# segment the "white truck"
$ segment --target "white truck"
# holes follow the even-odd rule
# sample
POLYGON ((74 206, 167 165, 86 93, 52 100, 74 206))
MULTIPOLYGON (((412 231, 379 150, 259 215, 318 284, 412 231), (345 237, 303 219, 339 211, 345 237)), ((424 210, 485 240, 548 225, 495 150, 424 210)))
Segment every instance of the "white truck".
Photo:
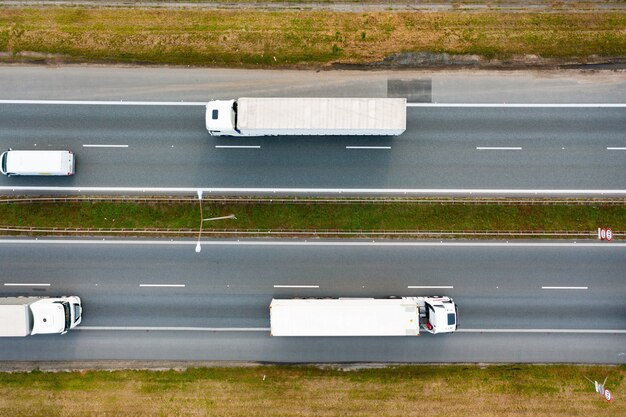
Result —
POLYGON ((406 98, 241 98, 232 100, 211 100, 206 106, 206 128, 211 136, 265 136, 288 135, 381 135, 393 136, 399 135, 406 130, 406 98))
POLYGON ((38 334, 65 334, 68 330, 77 326, 82 321, 82 307, 80 298, 76 296, 69 296, 65 297, 0 297, 0 337, 17 337, 38 334))
POLYGON ((271 335, 276 336, 418 336, 421 329, 433 334, 454 332, 457 328, 457 307, 450 297, 427 297, 357 298, 318 299, 314 298, 292 299, 273 299, 270 305, 271 335))

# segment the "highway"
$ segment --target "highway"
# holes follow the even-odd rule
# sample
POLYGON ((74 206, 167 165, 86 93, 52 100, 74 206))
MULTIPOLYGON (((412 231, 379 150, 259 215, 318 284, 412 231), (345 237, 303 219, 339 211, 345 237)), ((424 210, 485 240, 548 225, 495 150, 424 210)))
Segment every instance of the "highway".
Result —
POLYGON ((76 175, 70 178, 0 178, 0 193, 25 192, 18 187, 67 187, 60 191, 67 192, 96 187, 94 192, 111 193, 124 187, 176 190, 201 188, 237 191, 248 194, 286 190, 290 193, 307 192, 321 194, 338 190, 384 194, 404 193, 451 194, 473 190, 494 190, 495 195, 528 190, 528 194, 550 190, 564 190, 573 195, 612 190, 621 196, 626 190, 626 107, 610 108, 531 107, 527 108, 452 108, 446 107, 408 108, 407 131, 399 137, 300 137, 218 138, 209 136, 204 127, 204 109, 201 105, 189 106, 22 104, 0 104, 0 149, 72 149, 77 155, 76 175))
POLYGON ((194 241, 144 240, 37 240, 5 239, 0 241, 0 295, 79 295, 83 299, 84 317, 81 327, 63 336, 55 335, 0 339, 0 360, 172 359, 185 360, 235 360, 297 362, 383 361, 390 362, 575 362, 626 363, 626 288, 624 281, 626 243, 520 242, 342 241, 204 240, 201 254, 194 251, 194 241), (429 295, 450 295, 459 305, 460 332, 452 335, 423 335, 417 338, 274 338, 269 335, 269 303, 272 297, 335 296, 363 297, 429 295))

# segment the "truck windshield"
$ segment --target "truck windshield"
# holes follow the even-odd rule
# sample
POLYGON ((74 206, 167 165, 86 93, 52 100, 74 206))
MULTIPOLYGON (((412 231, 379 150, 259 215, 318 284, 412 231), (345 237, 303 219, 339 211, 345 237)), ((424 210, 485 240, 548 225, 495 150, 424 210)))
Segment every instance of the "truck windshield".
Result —
POLYGON ((77 304, 76 304, 72 307, 74 307, 74 320, 75 322, 79 320, 81 316, 81 306, 80 306, 77 304))
POLYGON ((69 330, 71 326, 71 315, 70 304, 67 302, 62 302, 61 304, 63 305, 65 316, 65 331, 69 330))

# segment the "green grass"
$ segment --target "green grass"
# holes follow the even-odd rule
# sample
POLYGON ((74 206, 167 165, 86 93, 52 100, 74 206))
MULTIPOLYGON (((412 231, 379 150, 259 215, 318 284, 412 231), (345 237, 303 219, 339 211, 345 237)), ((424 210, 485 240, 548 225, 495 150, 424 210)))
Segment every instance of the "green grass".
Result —
POLYGON ((60 60, 85 62, 124 62, 232 67, 317 66, 338 63, 362 64, 382 61, 386 56, 401 52, 434 52, 454 54, 478 54, 488 58, 504 59, 527 54, 548 58, 584 60, 591 56, 610 57, 626 57, 626 13, 593 11, 583 13, 567 12, 529 12, 509 13, 494 11, 472 12, 393 12, 343 13, 324 11, 299 12, 289 11, 149 9, 57 7, 40 9, 28 8, 0 8, 0 51, 13 54, 4 61, 17 60, 16 54, 23 51, 57 55, 60 60))
MULTIPOLYGON (((462 5, 469 6, 481 5, 496 8, 503 6, 519 6, 518 9, 523 9, 529 5, 541 5, 546 6, 552 9, 575 8, 587 9, 596 7, 603 4, 618 4, 625 1, 623 0, 514 0, 393 0, 387 4, 434 5, 446 4, 457 7, 462 5)), ((305 5, 313 3, 320 3, 324 5, 337 4, 385 4, 384 0, 272 0, 230 0, 226 3, 241 3, 239 4, 254 3, 260 4, 267 3, 287 3, 291 4, 304 3, 305 5)), ((143 3, 206 3, 209 5, 212 3, 224 3, 226 0, 127 0, 127 3, 134 3, 140 5, 143 3)), ((106 1, 95 0, 91 0, 94 4, 102 3, 106 4, 106 1)))
POLYGON ((403 416, 469 415, 483 417, 510 415, 521 416, 618 416, 626 405, 626 366, 518 365, 462 365, 432 366, 428 365, 394 366, 378 369, 345 370, 307 366, 269 366, 202 368, 161 371, 108 371, 0 373, 0 415, 20 416, 57 415, 261 415, 326 416, 345 415, 376 416, 380 415, 403 416), (607 403, 584 377, 602 380, 608 376, 607 386, 614 394, 613 403, 607 403))
MULTIPOLYGON (((626 231, 626 204, 612 205, 599 203, 586 205, 543 205, 521 204, 514 205, 480 204, 368 203, 266 203, 250 202, 203 202, 203 217, 208 218, 236 214, 237 220, 218 220, 204 223, 204 229, 325 230, 358 231, 396 230, 449 231, 496 231, 500 230, 523 231, 574 231, 593 232, 599 227, 610 227, 615 231, 626 231)), ((5 203, 0 204, 0 226, 111 228, 186 228, 196 230, 199 226, 200 212, 198 202, 186 203, 169 204, 163 203, 69 202, 59 203, 31 203, 27 204, 5 203)))

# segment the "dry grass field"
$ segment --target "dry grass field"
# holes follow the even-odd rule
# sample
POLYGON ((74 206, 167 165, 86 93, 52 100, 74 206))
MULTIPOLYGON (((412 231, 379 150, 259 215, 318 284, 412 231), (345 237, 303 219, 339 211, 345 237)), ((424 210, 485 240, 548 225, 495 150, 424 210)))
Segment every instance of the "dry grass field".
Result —
POLYGON ((266 366, 235 368, 201 368, 182 371, 95 371, 48 373, 0 373, 0 416, 114 416, 121 415, 144 416, 322 416, 415 416, 532 417, 536 416, 577 417, 625 416, 626 406, 626 366, 506 365, 480 367, 475 365, 421 366, 417 365, 347 371, 314 367, 266 366), (603 380, 608 375, 607 387, 614 393, 614 400, 608 404, 584 377, 603 380))
POLYGON ((584 60, 591 56, 626 56, 626 12, 549 13, 459 12, 442 12, 436 13, 402 12, 344 13, 315 11, 307 12, 289 12, 145 9, 58 8, 0 8, 0 51, 6 52, 1 59, 11 61, 19 52, 40 59, 42 54, 50 54, 65 62, 122 62, 211 66, 316 66, 339 62, 357 64, 377 62, 392 54, 402 52, 424 52, 478 55, 487 58, 505 59, 517 56, 534 55, 539 57, 584 60))

